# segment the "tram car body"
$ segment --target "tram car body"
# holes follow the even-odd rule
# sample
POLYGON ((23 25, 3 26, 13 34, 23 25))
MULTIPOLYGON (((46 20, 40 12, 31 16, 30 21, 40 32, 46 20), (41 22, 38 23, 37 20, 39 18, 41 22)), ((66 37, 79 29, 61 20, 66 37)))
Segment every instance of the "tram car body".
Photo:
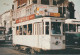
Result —
POLYGON ((18 46, 16 45, 21 46, 26 46, 27 48, 27 46, 32 48, 36 48, 46 50, 58 50, 65 49, 65 35, 63 34, 63 30, 64 18, 60 18, 50 17, 41 17, 43 18, 39 18, 31 20, 25 21, 26 22, 16 23, 14 24, 13 33, 13 45, 18 46))
POLYGON ((65 31, 66 41, 66 45, 72 46, 71 45, 75 46, 78 45, 76 46, 80 45, 80 20, 74 19, 69 19, 65 20, 65 29, 66 27, 65 31))
POLYGON ((4 27, 0 27, 0 43, 6 42, 5 41, 5 28, 4 27))

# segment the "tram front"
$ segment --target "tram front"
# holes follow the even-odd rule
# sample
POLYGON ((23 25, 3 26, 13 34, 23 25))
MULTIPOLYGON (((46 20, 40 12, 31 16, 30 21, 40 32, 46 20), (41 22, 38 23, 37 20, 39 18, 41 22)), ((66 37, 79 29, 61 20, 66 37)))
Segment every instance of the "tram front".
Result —
POLYGON ((65 49, 65 36, 63 30, 64 32, 63 27, 64 23, 64 19, 59 18, 57 19, 51 19, 50 26, 50 30, 51 42, 50 40, 51 44, 51 47, 50 45, 51 49, 54 49, 56 50, 59 49, 57 50, 61 49, 65 49))

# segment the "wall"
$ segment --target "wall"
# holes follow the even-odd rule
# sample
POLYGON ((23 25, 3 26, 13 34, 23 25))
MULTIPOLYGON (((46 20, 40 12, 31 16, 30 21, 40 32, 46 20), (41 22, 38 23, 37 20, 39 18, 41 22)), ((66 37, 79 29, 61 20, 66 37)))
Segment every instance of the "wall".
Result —
POLYGON ((6 27, 6 33, 8 33, 10 27, 11 29, 12 25, 12 11, 10 10, 11 11, 6 11, 6 12, 2 14, 1 19, 2 17, 2 26, 6 27))

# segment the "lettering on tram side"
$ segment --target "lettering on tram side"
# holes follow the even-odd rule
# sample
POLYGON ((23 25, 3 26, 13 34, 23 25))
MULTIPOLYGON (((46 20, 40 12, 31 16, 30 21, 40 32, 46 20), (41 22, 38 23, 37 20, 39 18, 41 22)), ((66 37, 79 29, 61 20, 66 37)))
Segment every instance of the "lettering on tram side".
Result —
POLYGON ((59 17, 60 17, 60 13, 50 13, 50 16, 59 17))
POLYGON ((35 19, 35 14, 33 14, 31 15, 26 17, 18 18, 16 21, 16 23, 19 23, 30 20, 35 19))

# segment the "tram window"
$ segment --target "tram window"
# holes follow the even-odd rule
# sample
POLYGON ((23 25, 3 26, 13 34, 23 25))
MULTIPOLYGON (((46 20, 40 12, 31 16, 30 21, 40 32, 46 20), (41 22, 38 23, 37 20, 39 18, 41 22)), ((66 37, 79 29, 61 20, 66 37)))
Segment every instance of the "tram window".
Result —
POLYGON ((80 32, 80 25, 77 25, 77 31, 80 32))
POLYGON ((69 24, 69 31, 72 32, 76 32, 76 25, 74 24, 69 24))
POLYGON ((49 34, 49 22, 46 22, 46 34, 49 34))
POLYGON ((68 25, 68 24, 65 24, 65 31, 69 31, 68 28, 69 30, 68 25))
POLYGON ((19 26, 20 30, 19 28, 20 32, 19 30, 19 35, 22 35, 22 26, 19 26))
POLYGON ((43 29, 44 31, 43 27, 43 23, 39 23, 38 25, 39 31, 38 29, 39 34, 38 32, 39 35, 43 35, 43 29))
POLYGON ((61 23, 57 22, 51 22, 51 33, 54 34, 61 34, 61 23))
POLYGON ((44 34, 44 24, 43 22, 42 29, 42 34, 44 34))
POLYGON ((32 35, 32 24, 28 24, 28 35, 32 35))
POLYGON ((17 25, 16 30, 16 34, 19 35, 19 27, 17 25))
POLYGON ((49 5, 49 0, 41 0, 41 4, 49 5))
MULTIPOLYGON (((63 32, 65 32, 65 28, 66 30, 65 25, 65 24, 63 24, 63 32)), ((68 28, 67 27, 67 29, 68 29, 68 28)))
POLYGON ((23 35, 26 35, 27 33, 27 25, 24 25, 23 28, 23 35))

